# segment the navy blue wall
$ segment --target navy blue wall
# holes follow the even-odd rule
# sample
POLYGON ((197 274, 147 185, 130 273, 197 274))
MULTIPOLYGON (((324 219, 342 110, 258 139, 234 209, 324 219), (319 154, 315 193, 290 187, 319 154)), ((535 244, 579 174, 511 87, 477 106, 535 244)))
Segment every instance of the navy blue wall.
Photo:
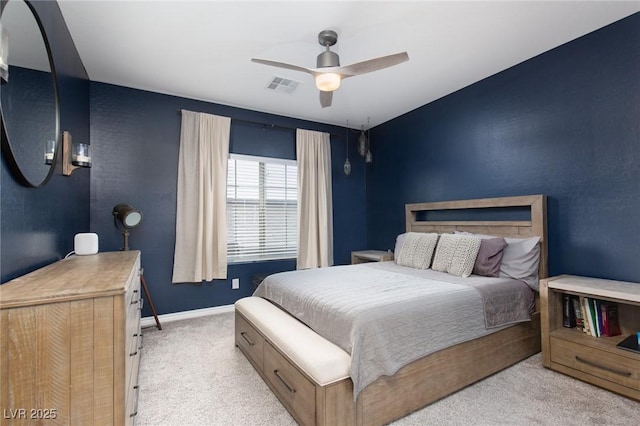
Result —
MULTIPOLYGON (((85 169, 77 171, 70 177, 62 176, 59 169, 45 187, 36 189, 23 187, 16 183, 3 157, 0 168, 1 190, 1 267, 1 281, 4 282, 57 260, 73 249, 73 238, 76 232, 89 232, 89 195, 90 171, 85 169)), ((51 48, 57 74, 60 105, 60 129, 70 131, 75 141, 89 141, 89 84, 87 75, 56 2, 32 2, 43 23, 51 48)))
POLYGON ((369 246, 392 248, 396 235, 404 230, 404 203, 543 193, 548 196, 549 273, 553 275, 567 273, 640 282, 640 269, 637 258, 640 253, 640 121, 640 13, 557 48, 372 129, 372 144, 375 162, 367 176, 367 232, 369 246))
MULTIPOLYGON (((276 261, 229 265, 228 279, 198 284, 171 284, 174 252, 177 173, 181 118, 177 111, 183 109, 232 117, 230 152, 295 159, 295 130, 266 127, 232 120, 248 120, 293 128, 298 127, 332 133, 332 151, 334 218, 334 247, 336 264, 349 263, 351 250, 366 248, 365 199, 365 167, 362 161, 353 161, 353 173, 347 178, 341 170, 345 155, 344 128, 299 120, 182 98, 105 84, 91 82, 91 134, 93 167, 91 173, 91 231, 100 234, 100 251, 117 250, 122 246, 122 237, 114 226, 111 212, 114 204, 125 202, 141 210, 144 216, 142 224, 131 231, 130 248, 141 250, 145 277, 158 313, 169 313, 229 304, 252 293, 251 274, 295 269, 295 261, 276 261), (231 290, 231 278, 240 278, 240 290, 231 290)), ((356 158, 355 133, 351 133, 350 158, 356 158)), ((150 315, 147 307, 143 315, 150 315)))

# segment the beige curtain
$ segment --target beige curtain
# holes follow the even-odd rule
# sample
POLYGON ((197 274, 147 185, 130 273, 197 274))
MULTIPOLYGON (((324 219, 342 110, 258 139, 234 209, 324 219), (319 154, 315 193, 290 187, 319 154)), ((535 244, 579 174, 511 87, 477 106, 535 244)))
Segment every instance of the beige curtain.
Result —
POLYGON ((226 180, 231 118, 182 110, 182 116, 178 173, 176 228, 176 239, 172 283, 209 281, 213 279, 227 279, 226 244, 227 235, 226 214, 226 180))
POLYGON ((298 244, 297 269, 304 269, 331 266, 333 262, 333 223, 330 139, 330 135, 326 133, 297 129, 296 140, 298 183, 298 244))

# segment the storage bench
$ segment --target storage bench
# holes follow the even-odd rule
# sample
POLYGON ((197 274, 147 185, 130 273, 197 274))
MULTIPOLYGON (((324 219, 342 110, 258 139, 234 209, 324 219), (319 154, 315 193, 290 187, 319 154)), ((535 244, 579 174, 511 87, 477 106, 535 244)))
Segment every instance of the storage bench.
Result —
POLYGON ((299 423, 306 425, 338 425, 355 423, 355 404, 353 400, 352 383, 349 377, 350 356, 342 349, 318 335, 302 323, 264 299, 257 297, 246 297, 235 302, 235 344, 244 354, 282 403, 299 423))

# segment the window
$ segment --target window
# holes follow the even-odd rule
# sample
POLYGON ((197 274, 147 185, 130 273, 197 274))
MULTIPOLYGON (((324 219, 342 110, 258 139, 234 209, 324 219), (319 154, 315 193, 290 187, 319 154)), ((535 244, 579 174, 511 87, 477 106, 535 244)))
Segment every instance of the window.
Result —
POLYGON ((288 160, 231 154, 228 162, 227 185, 227 255, 229 263, 239 262, 291 258, 295 258, 297 254, 297 166, 295 160, 288 160))

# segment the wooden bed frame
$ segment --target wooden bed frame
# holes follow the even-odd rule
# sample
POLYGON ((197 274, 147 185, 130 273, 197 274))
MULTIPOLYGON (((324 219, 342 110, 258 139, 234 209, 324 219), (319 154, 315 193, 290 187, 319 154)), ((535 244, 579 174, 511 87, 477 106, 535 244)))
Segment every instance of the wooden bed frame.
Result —
MULTIPOLYGON (((403 367, 393 376, 383 376, 365 388, 354 402, 350 378, 325 386, 316 386, 312 413, 307 417, 301 417, 295 401, 278 392, 269 380, 265 380, 283 404, 299 423, 323 425, 375 425, 389 423, 516 363, 540 351, 540 329, 539 300, 536 293, 536 309, 531 322, 517 324, 492 334, 453 346, 424 357, 403 367)), ((547 278, 546 198, 542 195, 509 197, 410 204, 406 205, 406 232, 427 232, 448 233, 456 231, 464 231, 509 237, 541 237, 539 278, 547 278), (530 210, 530 220, 516 221, 426 221, 418 219, 418 212, 428 211, 506 208, 525 207, 530 210)), ((247 319, 236 310, 236 343, 264 379, 265 374, 242 342, 238 324, 247 325, 247 319)), ((301 375, 307 376, 296 367, 296 361, 276 349, 277 355, 301 375)), ((273 339, 268 334, 253 330, 267 345, 273 339)))

